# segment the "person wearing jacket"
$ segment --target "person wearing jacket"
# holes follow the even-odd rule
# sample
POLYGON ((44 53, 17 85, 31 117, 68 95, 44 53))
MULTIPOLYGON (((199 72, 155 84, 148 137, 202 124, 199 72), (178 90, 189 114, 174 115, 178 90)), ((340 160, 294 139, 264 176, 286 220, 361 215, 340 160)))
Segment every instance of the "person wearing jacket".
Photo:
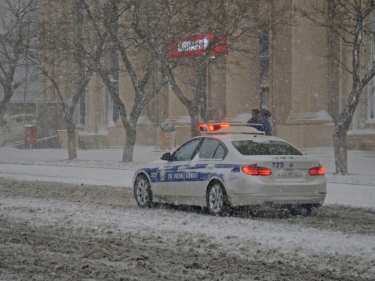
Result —
POLYGON ((253 109, 252 112, 252 117, 246 122, 251 125, 248 125, 255 128, 261 131, 265 131, 266 128, 265 127, 263 121, 261 117, 261 111, 258 109, 253 109))
POLYGON ((265 128, 265 134, 267 135, 271 135, 272 133, 272 127, 269 121, 269 117, 273 116, 272 115, 270 111, 266 109, 261 109, 260 113, 260 117, 265 128))
POLYGON ((268 118, 272 116, 271 112, 266 109, 260 109, 262 110, 257 109, 253 109, 252 112, 252 118, 250 118, 247 122, 247 123, 252 124, 262 124, 261 128, 258 126, 253 126, 265 132, 266 135, 271 135, 272 131, 272 127, 268 119, 268 118))

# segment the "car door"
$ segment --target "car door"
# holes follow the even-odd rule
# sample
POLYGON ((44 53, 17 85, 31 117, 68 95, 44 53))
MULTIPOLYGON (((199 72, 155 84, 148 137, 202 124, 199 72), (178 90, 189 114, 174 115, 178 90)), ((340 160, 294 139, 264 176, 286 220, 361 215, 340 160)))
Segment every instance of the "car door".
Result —
POLYGON ((172 203, 179 202, 179 198, 184 195, 185 175, 185 171, 189 164, 191 159, 193 158, 197 151, 199 143, 201 142, 201 138, 196 138, 184 144, 172 154, 168 162, 164 163, 159 166, 158 173, 158 182, 157 189, 153 192, 158 196, 164 201, 172 203))
POLYGON ((212 174, 217 172, 216 166, 222 162, 226 155, 227 151, 226 147, 219 140, 211 138, 205 138, 201 144, 197 153, 194 158, 190 163, 185 173, 185 182, 184 197, 190 197, 192 202, 193 200, 195 204, 204 204, 206 193, 206 188, 209 180, 212 174))

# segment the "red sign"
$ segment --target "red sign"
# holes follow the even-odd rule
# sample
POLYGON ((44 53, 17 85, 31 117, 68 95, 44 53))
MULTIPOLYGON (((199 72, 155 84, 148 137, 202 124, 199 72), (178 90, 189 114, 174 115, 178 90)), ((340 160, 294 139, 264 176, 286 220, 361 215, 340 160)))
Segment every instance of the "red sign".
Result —
MULTIPOLYGON (((178 40, 171 48, 169 52, 168 51, 168 56, 174 58, 185 57, 198 57, 203 55, 210 42, 214 39, 215 35, 213 34, 204 34, 202 35, 198 35, 191 37, 178 40)), ((214 48, 210 53, 210 55, 224 54, 228 53, 228 46, 226 38, 220 37, 219 38, 218 42, 214 48)))

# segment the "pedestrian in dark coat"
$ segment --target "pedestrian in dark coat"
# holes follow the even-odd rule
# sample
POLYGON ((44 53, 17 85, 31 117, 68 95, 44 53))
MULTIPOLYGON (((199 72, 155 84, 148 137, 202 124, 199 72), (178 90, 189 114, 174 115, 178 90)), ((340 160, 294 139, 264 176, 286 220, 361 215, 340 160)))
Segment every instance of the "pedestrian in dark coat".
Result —
POLYGON ((270 111, 266 109, 262 109, 260 113, 260 114, 262 121, 263 124, 265 128, 265 134, 267 135, 271 135, 272 133, 272 127, 269 121, 269 117, 273 116, 272 115, 270 111))
POLYGON ((247 122, 247 123, 256 124, 263 124, 263 121, 261 117, 261 111, 258 109, 253 109, 252 112, 252 116, 247 122))
POLYGON ((263 121, 261 117, 261 111, 258 109, 253 109, 252 112, 252 117, 246 122, 250 125, 249 126, 256 128, 256 129, 261 131, 265 131, 265 127, 263 123, 263 121))

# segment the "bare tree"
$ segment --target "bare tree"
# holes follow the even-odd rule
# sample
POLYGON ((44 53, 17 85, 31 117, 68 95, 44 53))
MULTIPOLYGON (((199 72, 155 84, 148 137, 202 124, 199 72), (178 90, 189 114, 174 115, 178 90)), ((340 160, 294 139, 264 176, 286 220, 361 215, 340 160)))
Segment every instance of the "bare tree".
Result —
POLYGON ((150 51, 154 57, 158 58, 168 77, 173 91, 183 105, 187 108, 191 121, 191 136, 199 135, 198 126, 200 116, 207 121, 208 117, 206 113, 207 87, 207 69, 209 65, 218 61, 211 59, 212 53, 218 48, 230 43, 230 51, 248 51, 248 47, 240 42, 245 36, 250 37, 257 33, 258 29, 270 25, 269 1, 227 1, 223 0, 217 1, 178 1, 165 0, 161 1, 132 1, 133 8, 133 26, 139 37, 146 41, 150 51), (186 52, 181 52, 181 57, 170 57, 169 53, 176 43, 183 38, 187 41, 193 41, 196 36, 202 34, 210 34, 210 38, 204 45, 203 52, 194 57, 190 57, 188 63, 184 58, 190 47, 186 46, 186 52), (191 99, 189 93, 184 93, 176 80, 180 68, 186 64, 195 69, 196 76, 190 83, 193 94, 191 99))
POLYGON ((119 55, 134 88, 134 100, 132 108, 124 103, 121 99, 117 83, 114 72, 119 71, 119 67, 115 68, 110 64, 105 61, 98 61, 96 65, 96 70, 105 84, 112 99, 119 110, 120 117, 126 133, 125 145, 122 160, 124 162, 131 162, 133 159, 133 154, 136 137, 136 127, 138 119, 146 105, 151 101, 168 82, 168 79, 166 75, 154 76, 155 83, 151 84, 150 79, 153 73, 157 72, 158 66, 155 58, 145 51, 143 47, 144 43, 142 39, 136 36, 129 21, 129 13, 134 7, 129 3, 115 0, 111 0, 103 5, 96 3, 96 9, 101 10, 101 12, 94 14, 90 5, 86 4, 86 10, 93 24, 97 36, 103 39, 106 33, 109 37, 109 48, 115 46, 114 55, 119 55), (141 71, 136 72, 136 67, 142 64, 141 71))
POLYGON ((46 79, 46 85, 49 85, 49 93, 51 96, 55 95, 63 113, 67 128, 68 146, 68 154, 69 160, 77 158, 75 133, 76 129, 75 113, 75 109, 80 98, 84 97, 85 89, 88 84, 93 73, 96 65, 101 58, 106 37, 98 38, 89 33, 90 29, 84 15, 84 0, 73 0, 75 1, 64 0, 59 2, 46 0, 43 12, 43 20, 40 25, 40 36, 38 41, 33 48, 30 58, 34 67, 41 71, 46 79))
POLYGON ((0 122, 2 122, 7 106, 17 89, 26 81, 25 77, 21 77, 17 80, 15 76, 17 71, 25 66, 25 56, 28 51, 30 41, 35 34, 35 32, 30 32, 32 23, 35 23, 37 1, 33 0, 13 1, 15 0, 7 0, 0 3, 0 95, 2 89, 3 95, 2 99, 0 102, 0 122))
MULTIPOLYGON (((360 63, 365 57, 365 53, 364 45, 374 39, 373 19, 372 19, 375 9, 375 5, 374 1, 366 0, 327 0, 322 4, 315 1, 310 1, 308 6, 304 8, 296 8, 297 12, 302 16, 309 19, 318 26, 328 28, 330 32, 337 35, 343 43, 345 49, 349 51, 351 58, 351 65, 346 65, 342 60, 336 60, 336 65, 349 73, 352 78, 351 90, 342 110, 335 121, 335 126, 333 136, 335 158, 336 172, 342 174, 348 174, 347 133, 351 124, 363 90, 375 76, 375 61, 372 61, 369 67, 367 61, 364 65, 360 63)), ((343 53, 344 56, 348 53, 343 53)))

